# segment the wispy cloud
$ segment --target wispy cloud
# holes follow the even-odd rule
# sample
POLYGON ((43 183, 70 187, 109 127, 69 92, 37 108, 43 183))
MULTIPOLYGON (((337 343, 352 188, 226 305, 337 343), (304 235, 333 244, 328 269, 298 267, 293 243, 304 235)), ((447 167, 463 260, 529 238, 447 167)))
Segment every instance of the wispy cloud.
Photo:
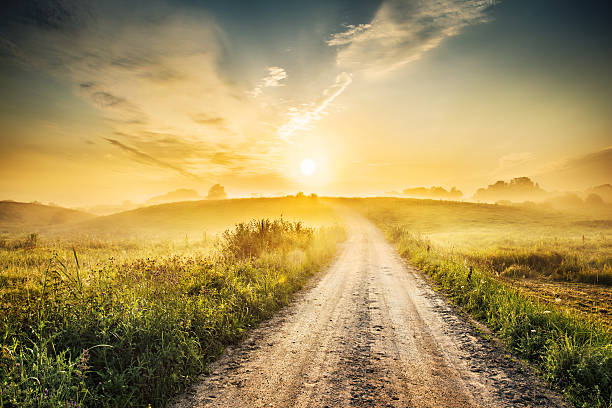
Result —
POLYGON ((178 166, 171 164, 140 151, 132 147, 126 145, 122 143, 115 139, 106 138, 104 139, 113 145, 118 147, 129 154, 133 159, 141 163, 151 165, 157 166, 174 170, 185 176, 193 178, 199 181, 199 177, 189 172, 178 166))
POLYGON ((204 114, 197 114, 192 116, 193 120, 197 123, 210 126, 214 126, 223 127, 225 124, 225 119, 221 117, 212 117, 208 115, 204 114))
POLYGON ((547 185, 556 188, 578 188, 580 189, 606 183, 612 183, 612 146, 608 146, 599 150, 586 154, 573 156, 543 164, 533 172, 533 176, 547 185))
POLYGON ((489 0, 439 0, 435 1, 423 0, 416 1, 388 0, 380 7, 371 23, 357 26, 349 25, 344 32, 334 34, 328 41, 328 45, 339 48, 337 55, 337 63, 341 68, 364 72, 368 74, 379 74, 391 71, 421 58, 426 52, 439 46, 445 39, 457 35, 464 26, 488 21, 485 11, 493 2, 489 0))
MULTIPOLYGON (((188 177, 244 173, 269 173, 280 155, 273 144, 283 144, 262 122, 279 123, 283 109, 260 106, 259 102, 247 96, 244 88, 220 68, 227 41, 222 31, 206 12, 167 12, 163 1, 150 8, 131 10, 120 2, 97 3, 83 1, 84 7, 66 5, 66 18, 54 19, 45 10, 41 11, 44 21, 19 20, 18 35, 3 37, 0 29, 0 57, 12 58, 37 70, 44 71, 73 86, 75 93, 98 110, 112 130, 108 140, 130 154, 133 159, 163 168, 175 170, 188 177)), ((287 75, 281 67, 270 67, 267 76, 257 84, 261 88, 280 86, 287 75)))
POLYGON ((542 164, 536 172, 536 174, 559 173, 557 172, 574 171, 577 169, 590 168, 598 168, 602 170, 600 174, 605 174, 611 179, 607 180, 612 183, 612 178, 608 175, 612 175, 612 146, 608 146, 597 151, 582 155, 568 157, 542 164))
POLYGON ((505 155, 499 158, 499 162, 500 166, 505 167, 512 166, 530 161, 535 159, 535 155, 531 152, 522 152, 518 153, 513 153, 505 155))
POLYGON ((336 77, 335 83, 326 89, 323 93, 322 97, 317 101, 299 108, 291 108, 287 114, 291 118, 285 123, 279 127, 277 132, 280 137, 287 142, 291 142, 291 137, 297 130, 309 130, 315 121, 319 120, 326 115, 328 106, 351 84, 352 78, 350 74, 343 72, 336 77))
POLYGON ((463 27, 487 20, 485 9, 492 4, 492 0, 449 0, 427 1, 388 0, 382 4, 370 23, 357 25, 347 25, 345 31, 333 34, 327 42, 329 46, 338 48, 336 62, 338 67, 344 71, 336 77, 335 83, 325 90, 320 100, 301 107, 291 107, 288 112, 289 120, 278 128, 277 133, 283 140, 290 142, 294 133, 301 130, 309 130, 315 122, 325 116, 327 107, 352 83, 352 73, 380 74, 391 71, 420 58, 426 52, 439 46, 444 39, 458 34, 463 27))
POLYGON ((362 24, 358 25, 346 25, 346 31, 338 33, 333 34, 331 39, 326 42, 330 46, 337 46, 350 44, 354 39, 357 36, 371 29, 372 24, 362 24))
POLYGON ((255 87, 250 93, 251 96, 256 97, 260 95, 263 92, 264 88, 271 87, 275 87, 284 86, 280 82, 288 77, 286 72, 283 68, 274 66, 268 68, 268 75, 260 80, 255 87))
POLYGON ((531 152, 519 152, 517 153, 513 153, 507 154, 503 156, 498 159, 498 167, 493 171, 493 175, 501 175, 508 176, 507 172, 512 172, 518 170, 523 166, 535 160, 535 155, 531 152))

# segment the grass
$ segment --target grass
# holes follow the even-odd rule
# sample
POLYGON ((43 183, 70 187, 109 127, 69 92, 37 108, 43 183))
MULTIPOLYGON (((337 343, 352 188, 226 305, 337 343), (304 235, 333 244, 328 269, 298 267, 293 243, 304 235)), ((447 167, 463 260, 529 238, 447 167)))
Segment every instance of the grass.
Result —
POLYGON ((25 203, 9 201, 0 201, 0 232, 13 232, 22 233, 29 232, 55 225, 67 224, 89 220, 94 218, 94 216, 80 211, 58 207, 44 205, 36 203, 25 203))
POLYGON ((610 257, 609 224, 596 220, 590 223, 567 214, 544 213, 500 206, 442 202, 427 200, 368 199, 346 201, 381 227, 403 257, 429 275, 451 300, 494 331, 515 354, 531 362, 549 383, 562 391, 576 407, 612 407, 612 334, 608 321, 595 313, 584 313, 555 302, 549 302, 537 293, 525 291, 519 283, 528 281, 554 283, 559 290, 583 282, 609 292, 610 257), (582 234, 587 236, 583 245, 582 234))
POLYGON ((588 216, 496 205, 425 200, 395 199, 367 199, 348 201, 356 208, 376 221, 388 225, 400 225, 411 231, 424 235, 436 246, 466 257, 473 263, 492 269, 496 276, 511 278, 531 278, 553 282, 568 283, 585 283, 612 287, 612 214, 593 219, 588 216))
POLYGON ((226 232, 222 239, 175 243, 168 241, 157 247, 137 242, 85 241, 79 250, 68 250, 65 243, 37 241, 35 248, 0 248, 2 266, 6 271, 0 284, 0 303, 4 312, 0 317, 0 406, 35 406, 39 407, 78 406, 128 407, 164 406, 169 397, 183 389, 228 345, 241 339, 249 329, 287 303, 295 292, 334 255, 337 243, 345 236, 340 228, 309 228, 299 223, 280 220, 262 220, 237 225, 234 230, 226 232))
POLYGON ((86 237, 95 237, 106 240, 120 238, 127 239, 135 235, 157 240, 162 239, 181 239, 187 235, 191 239, 201 239, 204 225, 208 234, 222 233, 230 225, 242 222, 246 219, 276 218, 280 216, 285 220, 306 222, 310 225, 332 225, 337 222, 337 215, 323 200, 307 197, 282 197, 280 198, 261 198, 193 201, 172 203, 151 206, 102 217, 98 217, 69 225, 61 224, 45 230, 47 234, 60 236, 79 235, 86 237))

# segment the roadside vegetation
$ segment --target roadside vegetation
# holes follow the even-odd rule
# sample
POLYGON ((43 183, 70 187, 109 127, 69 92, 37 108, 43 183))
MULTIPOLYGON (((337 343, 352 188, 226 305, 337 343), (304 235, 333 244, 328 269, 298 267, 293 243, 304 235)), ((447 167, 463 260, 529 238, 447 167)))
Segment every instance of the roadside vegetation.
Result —
POLYGON ((78 240, 71 242, 32 238, 5 240, 0 252, 0 407, 18 406, 57 407, 73 406, 130 407, 164 406, 168 398, 184 388, 228 345, 241 339, 249 329, 287 303, 294 292, 334 256, 337 244, 344 238, 344 230, 339 227, 310 228, 299 222, 266 219, 238 224, 218 238, 203 236, 201 240, 160 241, 156 242, 78 240))
POLYGON ((609 219, 590 219, 565 213, 552 213, 499 206, 424 200, 368 199, 345 201, 380 226, 405 259, 429 275, 437 286, 454 302, 490 328, 517 355, 531 362, 543 377, 554 387, 560 389, 576 407, 612 407, 612 325, 610 320, 612 272, 612 230, 609 219))

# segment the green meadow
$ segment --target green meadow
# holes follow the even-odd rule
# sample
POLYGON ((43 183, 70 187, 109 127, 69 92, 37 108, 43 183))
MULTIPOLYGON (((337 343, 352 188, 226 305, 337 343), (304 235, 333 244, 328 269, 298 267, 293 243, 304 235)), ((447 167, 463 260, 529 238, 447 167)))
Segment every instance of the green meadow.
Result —
POLYGON ((159 218, 164 209, 159 206, 136 213, 107 217, 103 225, 107 228, 94 231, 101 221, 95 218, 93 226, 80 220, 57 227, 48 225, 31 226, 37 233, 6 233, 0 244, 0 388, 0 407, 32 407, 97 406, 104 407, 165 406, 169 398, 190 384, 225 347, 242 339, 251 328, 289 302, 292 295, 333 258, 338 244, 345 238, 343 227, 332 224, 307 224, 291 220, 311 207, 308 219, 321 219, 319 204, 315 199, 266 202, 228 201, 222 206, 209 202, 168 204, 164 222, 170 222, 174 216, 184 220, 191 216, 191 229, 179 231, 179 226, 167 232, 159 218), (130 228, 133 236, 108 234, 120 225, 130 228), (231 225, 235 220, 252 216, 264 217, 275 213, 275 219, 260 218, 231 225), (241 207, 242 213, 236 214, 236 207, 241 207))
POLYGON ((612 403, 612 222, 609 214, 574 214, 495 205, 422 200, 381 198, 377 199, 345 199, 344 203, 365 215, 381 228, 405 259, 431 277, 431 281, 457 305, 490 328, 494 334, 500 337, 514 354, 530 362, 553 387, 562 391, 577 407, 609 407, 612 403))
POLYGON ((446 294, 452 302, 489 327, 515 355, 529 362, 552 387, 561 390, 578 407, 608 407, 612 399, 612 223, 609 213, 579 214, 523 207, 411 199, 377 198, 362 199, 287 197, 283 198, 182 202, 158 205, 102 217, 32 205, 9 204, 0 209, 0 301, 1 308, 0 406, 166 406, 168 399, 194 381, 227 345, 241 341, 249 330, 288 303, 295 292, 331 261, 346 233, 341 225, 341 208, 359 212, 376 224, 408 262, 427 273, 433 285, 446 294))

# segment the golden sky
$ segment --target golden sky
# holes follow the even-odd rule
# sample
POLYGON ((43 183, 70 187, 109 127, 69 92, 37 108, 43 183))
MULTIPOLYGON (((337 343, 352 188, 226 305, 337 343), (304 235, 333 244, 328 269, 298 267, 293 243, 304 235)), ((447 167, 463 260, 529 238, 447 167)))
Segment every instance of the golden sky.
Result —
POLYGON ((497 180, 529 175, 547 189, 580 189, 612 181, 612 80, 609 74, 612 38, 607 23, 610 9, 564 2, 454 0, 418 1, 223 2, 157 1, 138 3, 49 0, 23 3, 3 10, 0 34, 0 199, 51 201, 69 206, 137 201, 178 188, 193 188, 204 194, 215 182, 224 185, 230 196, 269 195, 302 191, 336 195, 369 195, 416 186, 457 186, 469 195, 476 189, 497 180), (304 174, 299 165, 308 157, 317 165, 313 174, 304 174))

